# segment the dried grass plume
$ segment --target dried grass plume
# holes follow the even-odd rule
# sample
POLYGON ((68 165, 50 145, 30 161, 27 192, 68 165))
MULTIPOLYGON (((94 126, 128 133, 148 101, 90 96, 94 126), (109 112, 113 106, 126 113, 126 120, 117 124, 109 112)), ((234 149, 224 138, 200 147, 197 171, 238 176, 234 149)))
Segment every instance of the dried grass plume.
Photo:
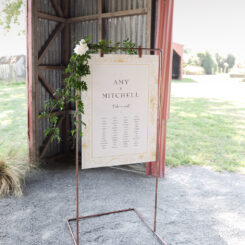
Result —
POLYGON ((6 161, 2 160, 0 160, 0 196, 4 197, 10 195, 14 195, 18 197, 22 196, 22 186, 24 182, 25 177, 29 169, 28 164, 20 163, 16 163, 11 161, 11 163, 7 163, 6 161))

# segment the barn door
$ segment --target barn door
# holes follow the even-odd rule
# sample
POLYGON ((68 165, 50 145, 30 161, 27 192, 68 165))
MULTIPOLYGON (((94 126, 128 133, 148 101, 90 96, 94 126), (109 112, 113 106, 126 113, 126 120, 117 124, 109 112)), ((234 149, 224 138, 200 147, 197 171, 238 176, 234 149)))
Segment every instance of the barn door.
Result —
POLYGON ((155 1, 149 0, 33 0, 27 2, 27 59, 28 69, 27 73, 28 95, 28 120, 30 156, 33 161, 36 161, 62 153, 68 152, 72 147, 73 143, 69 132, 72 124, 72 105, 66 105, 65 110, 56 114, 59 118, 58 122, 62 139, 61 144, 55 141, 51 143, 51 136, 45 136, 45 131, 48 126, 48 118, 38 119, 44 109, 45 101, 55 97, 54 92, 57 88, 61 88, 63 85, 64 76, 63 72, 69 60, 70 55, 74 47, 74 42, 86 36, 92 36, 92 42, 98 42, 101 38, 114 41, 119 41, 129 38, 138 45, 145 47, 151 47, 153 37, 152 35, 153 31, 152 12, 155 1))

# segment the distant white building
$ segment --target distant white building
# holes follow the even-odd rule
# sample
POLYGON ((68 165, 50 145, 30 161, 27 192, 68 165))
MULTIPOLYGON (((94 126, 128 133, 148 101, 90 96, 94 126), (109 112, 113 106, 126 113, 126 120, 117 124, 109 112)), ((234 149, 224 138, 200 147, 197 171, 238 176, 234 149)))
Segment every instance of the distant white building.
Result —
POLYGON ((16 56, 8 56, 0 57, 0 79, 6 81, 20 81, 25 80, 26 76, 26 59, 25 55, 20 55, 16 56))

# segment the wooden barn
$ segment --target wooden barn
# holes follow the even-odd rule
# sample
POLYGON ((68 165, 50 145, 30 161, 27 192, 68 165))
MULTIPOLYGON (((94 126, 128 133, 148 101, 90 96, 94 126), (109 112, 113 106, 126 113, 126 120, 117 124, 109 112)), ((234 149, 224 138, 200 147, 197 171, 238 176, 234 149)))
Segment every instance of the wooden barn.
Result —
MULTIPOLYGON (((166 122, 168 115, 170 83, 172 60, 172 30, 173 8, 173 0, 27 0, 27 51, 28 111, 28 126, 30 159, 35 162, 56 156, 68 154, 74 150, 74 142, 70 132, 72 124, 74 109, 71 105, 67 104, 62 112, 58 113, 58 122, 62 139, 61 144, 56 141, 51 142, 51 136, 45 136, 45 130, 48 126, 48 119, 44 118, 40 119, 39 116, 44 110, 45 101, 55 96, 54 91, 63 86, 64 75, 63 72, 68 62, 74 47, 74 42, 86 36, 91 36, 94 43, 102 39, 116 41, 120 41, 128 38, 137 44, 143 47, 153 47, 162 48, 164 52, 163 69, 164 83, 163 114, 161 132, 161 150, 160 154, 161 162, 161 175, 164 175, 165 154, 166 122)), ((148 163, 146 169, 147 174, 154 174, 154 164, 148 163)))

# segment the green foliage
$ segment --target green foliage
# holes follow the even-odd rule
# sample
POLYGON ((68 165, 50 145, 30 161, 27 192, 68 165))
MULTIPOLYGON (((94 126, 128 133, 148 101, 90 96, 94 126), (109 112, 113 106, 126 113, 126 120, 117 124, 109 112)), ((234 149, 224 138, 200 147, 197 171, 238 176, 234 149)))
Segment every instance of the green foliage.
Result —
POLYGON ((226 62, 228 65, 230 69, 234 67, 236 58, 235 57, 234 55, 230 54, 229 53, 226 59, 226 62))
POLYGON ((96 44, 90 44, 89 47, 91 51, 91 53, 96 53, 100 51, 103 53, 109 53, 116 52, 118 49, 121 43, 119 42, 114 43, 110 40, 111 41, 101 40, 96 44))
POLYGON ((129 40, 129 38, 128 38, 124 40, 123 40, 122 44, 124 45, 122 46, 128 50, 128 54, 137 54, 137 51, 136 50, 132 50, 132 48, 136 48, 136 44, 129 40))
MULTIPOLYGON (((100 51, 105 54, 114 52, 118 51, 121 43, 117 42, 113 44, 112 41, 100 40, 97 44, 93 44, 89 43, 91 38, 85 38, 85 41, 90 49, 83 55, 79 55, 74 52, 71 57, 68 65, 65 71, 66 78, 64 81, 64 88, 56 90, 54 95, 59 99, 54 99, 50 100, 45 103, 45 110, 40 116, 40 118, 48 117, 49 121, 49 127, 45 130, 45 135, 51 135, 51 141, 56 140, 61 141, 61 139, 58 124, 58 119, 57 112, 65 110, 65 105, 70 103, 72 104, 77 103, 77 110, 74 114, 75 121, 75 125, 80 124, 80 123, 84 124, 79 118, 77 121, 76 117, 84 113, 84 104, 81 97, 81 92, 87 90, 87 85, 84 79, 86 76, 90 74, 90 68, 88 62, 91 58, 91 54, 96 53, 100 51)), ((122 42, 122 47, 125 52, 126 50, 128 54, 134 54, 137 52, 131 49, 137 46, 128 39, 127 39, 122 42)), ((73 129, 71 132, 72 136, 76 136, 76 130, 73 129)))
POLYGON ((199 58, 201 66, 204 68, 206 74, 212 74, 215 67, 215 63, 210 53, 206 51, 205 53, 198 53, 197 55, 199 58))
POLYGON ((187 48, 184 49, 184 54, 190 54, 191 53, 191 49, 187 48))
POLYGON ((235 57, 234 55, 230 54, 228 54, 226 58, 223 57, 217 53, 216 53, 215 57, 216 59, 217 65, 219 69, 219 72, 228 72, 228 70, 234 67, 236 58, 235 57))
POLYGON ((215 57, 219 72, 224 72, 225 66, 225 59, 217 53, 216 53, 215 57))
POLYGON ((6 31, 9 31, 11 29, 11 25, 14 24, 19 24, 19 18, 22 13, 23 13, 24 1, 22 0, 9 0, 7 1, 6 1, 3 9, 0 14, 0 25, 2 25, 6 31))

